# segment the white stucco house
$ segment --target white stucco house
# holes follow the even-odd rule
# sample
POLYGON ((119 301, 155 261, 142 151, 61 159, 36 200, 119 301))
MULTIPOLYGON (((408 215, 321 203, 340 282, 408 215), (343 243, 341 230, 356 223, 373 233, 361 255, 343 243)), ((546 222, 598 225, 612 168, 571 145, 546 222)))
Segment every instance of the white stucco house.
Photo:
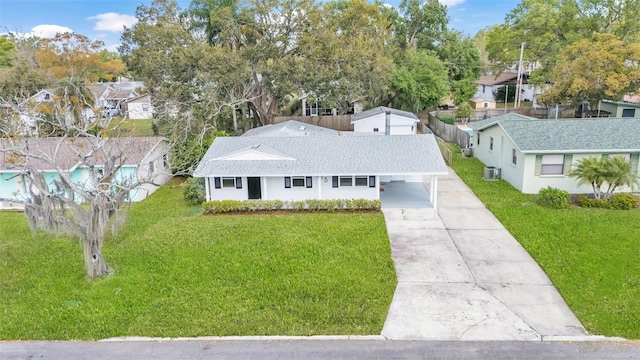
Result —
POLYGON ((58 169, 66 172, 72 181, 82 187, 89 189, 93 187, 89 164, 99 171, 104 163, 105 155, 122 154, 122 165, 116 174, 117 180, 131 184, 139 181, 145 182, 129 191, 128 201, 141 201, 173 177, 168 164, 169 143, 164 137, 136 137, 108 138, 103 144, 101 139, 87 138, 25 138, 18 140, 0 139, 0 209, 21 208, 21 202, 27 200, 28 192, 23 174, 26 169, 35 169, 43 173, 52 186, 55 179, 59 179, 58 169), (34 156, 28 159, 21 155, 20 150, 27 148, 34 156))
MULTIPOLYGON (((497 168, 501 179, 505 180, 524 193, 538 193, 540 189, 550 186, 575 194, 592 192, 590 184, 578 185, 578 180, 568 176, 578 160, 587 157, 605 157, 622 156, 631 163, 632 171, 637 172, 640 153, 640 118, 591 118, 547 120, 541 120, 516 114, 509 114, 469 124, 473 131, 473 154, 487 166, 497 168)), ((627 188, 620 188, 624 192, 634 190, 627 188)))
POLYGON ((351 116, 351 123, 354 127, 354 132, 359 133, 371 133, 383 135, 409 135, 416 134, 419 121, 418 117, 414 114, 406 111, 385 107, 376 107, 351 116))
POLYGON ((381 181, 404 180, 405 176, 430 178, 429 200, 433 206, 437 206, 437 177, 449 173, 433 135, 398 136, 316 135, 308 133, 306 135, 217 137, 194 172, 194 177, 205 177, 206 200, 245 200, 258 199, 283 201, 317 199, 380 199, 381 181))
POLYGON ((129 119, 153 119, 153 108, 151 102, 151 98, 149 94, 145 94, 132 98, 128 99, 123 102, 121 106, 123 113, 127 115, 129 119))

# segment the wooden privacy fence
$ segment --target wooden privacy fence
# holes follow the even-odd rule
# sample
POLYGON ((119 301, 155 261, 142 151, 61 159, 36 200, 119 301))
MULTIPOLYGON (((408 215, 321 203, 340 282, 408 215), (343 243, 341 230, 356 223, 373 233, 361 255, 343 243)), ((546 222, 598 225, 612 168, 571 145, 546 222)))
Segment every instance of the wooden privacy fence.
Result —
POLYGON ((335 115, 333 116, 275 116, 273 123, 275 124, 284 122, 290 120, 294 120, 305 123, 324 127, 340 131, 352 131, 355 129, 351 123, 351 115, 335 115))
POLYGON ((447 124, 441 121, 432 113, 428 113, 428 127, 434 134, 442 139, 447 142, 455 143, 461 148, 466 148, 469 144, 470 138, 469 134, 465 131, 460 129, 455 125, 447 124))

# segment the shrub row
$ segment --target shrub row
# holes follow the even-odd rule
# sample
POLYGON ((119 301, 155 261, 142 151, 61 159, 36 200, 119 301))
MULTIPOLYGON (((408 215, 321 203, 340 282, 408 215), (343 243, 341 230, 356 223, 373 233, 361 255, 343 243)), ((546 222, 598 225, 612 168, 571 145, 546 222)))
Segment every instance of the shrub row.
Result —
POLYGON ((297 201, 265 200, 223 200, 211 201, 202 203, 203 214, 208 214, 238 212, 268 211, 273 210, 308 211, 321 211, 332 212, 340 210, 378 210, 382 207, 380 200, 357 199, 335 199, 327 200, 307 199, 309 200, 297 201))
POLYGON ((586 196, 580 196, 578 202, 579 206, 587 208, 600 208, 618 210, 628 210, 633 209, 638 207, 639 203, 639 199, 633 195, 629 194, 621 193, 623 194, 614 194, 611 198, 607 199, 596 199, 590 198, 586 196))

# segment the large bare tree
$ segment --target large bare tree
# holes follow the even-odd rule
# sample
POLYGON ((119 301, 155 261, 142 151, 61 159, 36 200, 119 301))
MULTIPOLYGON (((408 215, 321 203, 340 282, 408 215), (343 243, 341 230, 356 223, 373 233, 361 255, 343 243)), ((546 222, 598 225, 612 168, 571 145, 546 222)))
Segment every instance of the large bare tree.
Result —
MULTIPOLYGON (((31 136, 25 136, 4 124, 4 138, 0 138, 0 171, 13 174, 9 180, 16 184, 16 190, 9 198, 1 199, 21 203, 33 232, 40 230, 79 238, 82 245, 87 276, 93 278, 114 272, 102 256, 102 249, 105 237, 111 231, 115 231, 122 222, 126 204, 144 192, 152 191, 171 177, 165 154, 170 150, 168 140, 158 137, 107 137, 108 133, 119 126, 122 120, 102 119, 90 123, 81 117, 81 112, 70 111, 50 114, 41 121, 35 122, 36 126, 56 130, 56 136, 41 136, 42 130, 36 129, 31 136)), ((53 101, 65 101, 64 97, 57 98, 53 101)))

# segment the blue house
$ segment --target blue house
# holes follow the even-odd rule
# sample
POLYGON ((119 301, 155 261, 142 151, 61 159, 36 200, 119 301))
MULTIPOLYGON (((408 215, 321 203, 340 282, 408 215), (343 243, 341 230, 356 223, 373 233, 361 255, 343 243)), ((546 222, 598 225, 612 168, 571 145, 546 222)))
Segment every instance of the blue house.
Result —
MULTIPOLYGON (((50 191, 54 190, 54 180, 60 179, 60 172, 65 172, 74 184, 83 189, 93 189, 94 174, 100 174, 104 165, 106 157, 115 154, 121 154, 120 167, 117 172, 115 183, 143 183, 130 191, 128 197, 129 201, 139 201, 144 199, 172 177, 167 163, 169 147, 166 139, 160 137, 96 138, 79 138, 26 138, 18 140, 0 139, 0 209, 22 208, 21 203, 28 198, 27 182, 25 180, 25 171, 35 170, 42 172, 50 187, 50 191)), ((83 201, 78 195, 77 201, 83 201)))

